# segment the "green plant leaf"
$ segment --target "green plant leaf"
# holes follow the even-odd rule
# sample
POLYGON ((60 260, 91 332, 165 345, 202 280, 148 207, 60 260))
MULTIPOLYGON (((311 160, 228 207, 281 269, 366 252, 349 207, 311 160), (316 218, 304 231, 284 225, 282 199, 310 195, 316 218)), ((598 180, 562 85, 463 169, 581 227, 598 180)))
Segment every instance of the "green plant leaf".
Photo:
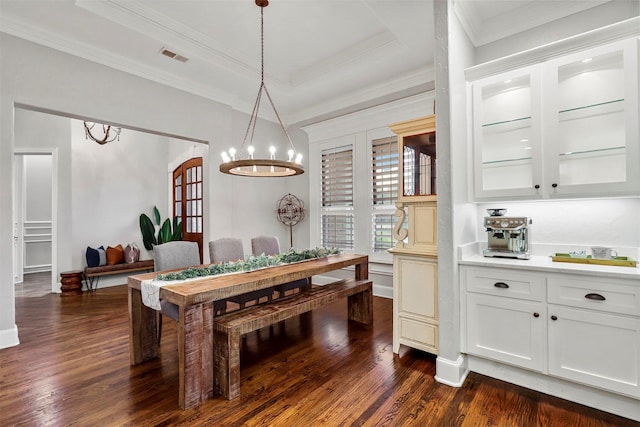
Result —
POLYGON ((160 226, 161 222, 161 219, 159 211, 155 205, 154 207, 154 217, 156 225, 160 226))
POLYGON ((178 217, 174 217, 173 222, 173 226, 172 241, 177 241, 181 240, 182 236, 181 222, 178 217))
POLYGON ((143 213, 139 218, 140 227, 143 238, 143 242, 144 246, 147 250, 153 250, 153 245, 157 245, 157 240, 155 236, 155 228, 151 220, 147 215, 143 213))
POLYGON ((169 219, 167 218, 162 225, 158 233, 158 244, 160 244, 168 242, 172 240, 171 223, 169 219))

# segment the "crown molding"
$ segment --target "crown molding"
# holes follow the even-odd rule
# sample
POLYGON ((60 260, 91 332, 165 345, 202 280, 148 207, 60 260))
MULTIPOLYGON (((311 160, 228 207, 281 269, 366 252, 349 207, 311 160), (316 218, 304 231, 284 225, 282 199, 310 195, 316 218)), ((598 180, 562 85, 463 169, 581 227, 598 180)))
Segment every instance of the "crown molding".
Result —
POLYGON ((478 12, 477 4, 472 1, 457 0, 454 4, 454 10, 467 34, 475 47, 481 46, 568 16, 612 1, 611 0, 555 1, 551 8, 544 2, 528 2, 522 6, 483 20, 478 12))
POLYGON ((468 68, 465 71, 466 81, 472 81, 499 73, 536 64, 561 56, 582 50, 618 41, 640 36, 640 17, 635 17, 630 19, 573 36, 531 49, 517 53, 468 68))
POLYGON ((325 102, 319 103, 311 107, 293 112, 290 116, 289 123, 297 123, 350 107, 362 103, 394 94, 412 88, 424 85, 429 83, 435 81, 435 70, 431 67, 426 67, 423 69, 417 70, 373 86, 357 91, 345 94, 339 97, 335 97, 325 102))
MULTIPOLYGON (((253 81, 260 73, 260 69, 252 65, 255 59, 249 57, 242 52, 233 50, 214 39, 184 24, 161 13, 139 1, 133 0, 76 0, 75 5, 103 18, 155 39, 164 41, 183 55, 192 58, 197 58, 213 66, 225 69, 230 73, 243 76, 245 79, 253 81)), ((268 76, 268 80, 282 86, 288 86, 286 79, 280 78, 284 74, 272 71, 268 76)))
MULTIPOLYGON (((238 101, 237 96, 223 91, 212 89, 211 86, 199 84, 187 79, 182 79, 172 74, 163 72, 155 68, 146 66, 140 63, 119 55, 115 55, 105 50, 91 46, 73 39, 69 39, 13 19, 4 14, 0 18, 0 31, 29 41, 38 44, 125 72, 163 85, 172 87, 228 105, 235 105, 238 101)), ((250 111, 251 107, 247 106, 246 110, 250 111)))
POLYGON ((412 96, 334 118, 301 127, 308 135, 310 144, 321 142, 325 140, 355 133, 380 127, 382 123, 386 125, 406 119, 410 117, 416 118, 432 114, 435 97, 435 91, 429 91, 412 96))

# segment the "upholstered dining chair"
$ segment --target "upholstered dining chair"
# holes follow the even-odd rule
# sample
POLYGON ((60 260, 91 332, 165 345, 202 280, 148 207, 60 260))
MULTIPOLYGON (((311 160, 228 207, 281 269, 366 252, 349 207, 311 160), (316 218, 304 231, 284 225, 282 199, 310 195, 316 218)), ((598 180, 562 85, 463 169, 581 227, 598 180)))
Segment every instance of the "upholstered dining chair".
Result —
MULTIPOLYGON (((242 240, 237 238, 221 238, 209 242, 209 246, 210 262, 215 263, 230 262, 244 259, 244 250, 242 240)), ((266 297, 268 301, 272 300, 274 290, 271 288, 267 288, 231 297, 226 300, 239 304, 240 308, 245 308, 247 302, 254 301, 257 305, 262 297, 266 297)))
MULTIPOLYGON (((263 255, 275 255, 280 253, 280 246, 278 236, 270 236, 262 235, 251 239, 252 252, 254 256, 263 255)), ((274 289, 278 293, 278 297, 284 296, 287 291, 295 289, 303 290, 311 288, 311 278, 305 278, 275 286, 274 289)))
MULTIPOLYGON (((195 266, 200 264, 199 248, 197 242, 183 241, 173 241, 154 246, 154 271, 161 271, 179 269, 195 266)), ((158 325, 157 336, 158 344, 160 344, 162 327, 162 314, 178 322, 179 310, 177 305, 164 300, 160 300, 161 309, 158 314, 158 325)))

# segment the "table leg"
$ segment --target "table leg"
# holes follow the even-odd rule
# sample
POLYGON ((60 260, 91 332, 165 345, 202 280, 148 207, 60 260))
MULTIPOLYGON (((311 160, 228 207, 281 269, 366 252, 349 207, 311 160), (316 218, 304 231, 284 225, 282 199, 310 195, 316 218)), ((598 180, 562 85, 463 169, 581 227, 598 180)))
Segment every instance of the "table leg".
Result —
POLYGON ((129 287, 128 292, 129 320, 130 354, 130 364, 136 365, 157 357, 157 343, 156 330, 157 314, 156 310, 148 307, 143 304, 140 290, 129 287))
POLYGON ((373 323, 373 299, 372 290, 370 290, 349 296, 348 299, 348 318, 355 321, 366 324, 370 324, 373 323))
POLYGON ((364 280, 368 279, 368 261, 363 263, 355 265, 355 279, 358 280, 364 280))
POLYGON ((212 302, 180 308, 180 320, 178 324, 179 379, 179 406, 184 409, 195 406, 201 402, 213 397, 214 381, 213 320, 214 311, 212 302))

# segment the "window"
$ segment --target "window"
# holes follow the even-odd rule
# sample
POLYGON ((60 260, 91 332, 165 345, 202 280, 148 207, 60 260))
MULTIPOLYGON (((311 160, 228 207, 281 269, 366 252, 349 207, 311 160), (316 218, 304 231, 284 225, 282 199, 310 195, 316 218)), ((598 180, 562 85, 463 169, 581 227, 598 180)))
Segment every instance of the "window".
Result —
POLYGON ((355 246, 355 229, 353 209, 354 205, 353 188, 353 150, 351 146, 345 146, 322 150, 321 157, 321 245, 327 247, 333 247, 345 250, 353 250, 355 246))
POLYGON ((399 182, 398 171, 398 153, 396 136, 371 140, 372 148, 372 173, 371 177, 372 183, 372 228, 371 233, 372 251, 376 253, 385 252, 394 246, 392 232, 396 219, 394 215, 395 211, 395 203, 397 199, 399 182))

